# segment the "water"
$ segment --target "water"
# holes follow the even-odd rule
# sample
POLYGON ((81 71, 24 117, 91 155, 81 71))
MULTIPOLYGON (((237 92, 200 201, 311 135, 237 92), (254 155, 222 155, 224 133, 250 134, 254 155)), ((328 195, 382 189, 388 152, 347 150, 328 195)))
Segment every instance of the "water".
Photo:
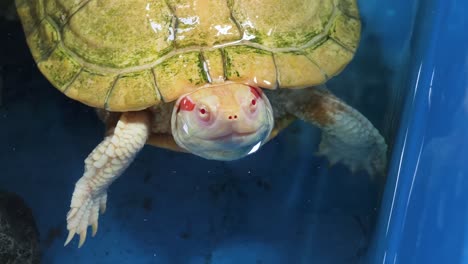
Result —
MULTIPOLYGON (((104 128, 91 109, 67 98, 51 86, 37 70, 28 51, 19 23, 2 21, 0 25, 0 56, 3 87, 2 94, 0 142, 1 187, 20 194, 32 208, 40 231, 43 263, 246 263, 356 263, 365 256, 374 230, 385 179, 372 180, 364 173, 351 174, 347 169, 340 165, 329 168, 325 159, 314 157, 320 134, 317 129, 298 121, 256 153, 243 160, 232 162, 208 161, 191 155, 172 152, 147 146, 121 178, 112 185, 109 192, 108 210, 99 220, 100 228, 95 238, 89 238, 83 248, 76 250, 77 240, 65 249, 66 228, 65 219, 74 185, 83 172, 83 160, 102 139, 104 128)), ((363 25, 362 39, 359 50, 353 62, 336 78, 329 82, 329 88, 368 117, 386 138, 391 148, 398 128, 402 106, 408 87, 404 85, 407 76, 409 49, 418 2, 366 0, 360 2, 363 25)))

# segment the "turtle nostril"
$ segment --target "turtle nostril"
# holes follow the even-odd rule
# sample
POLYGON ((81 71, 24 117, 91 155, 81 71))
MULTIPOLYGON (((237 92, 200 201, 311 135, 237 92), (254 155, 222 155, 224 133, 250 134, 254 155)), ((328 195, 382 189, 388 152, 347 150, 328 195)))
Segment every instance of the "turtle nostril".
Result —
POLYGON ((228 119, 233 120, 231 119, 236 119, 239 117, 236 115, 232 116, 231 114, 229 117, 228 115, 228 119))

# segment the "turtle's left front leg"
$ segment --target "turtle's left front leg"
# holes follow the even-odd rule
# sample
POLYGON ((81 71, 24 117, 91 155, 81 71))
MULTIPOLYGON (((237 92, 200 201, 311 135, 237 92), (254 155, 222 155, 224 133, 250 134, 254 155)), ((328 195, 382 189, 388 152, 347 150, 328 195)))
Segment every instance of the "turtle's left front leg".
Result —
POLYGON ((359 169, 365 169, 370 175, 381 174, 385 173, 387 158, 387 146, 384 139, 379 132, 371 123, 367 118, 335 96, 331 92, 324 88, 307 88, 309 89, 293 90, 288 95, 290 99, 284 99, 287 111, 301 119, 310 122, 322 129, 322 138, 319 146, 319 150, 318 154, 326 156, 330 161, 331 164, 341 162, 349 167, 353 172, 359 169))
POLYGON ((85 170, 84 174, 76 183, 71 202, 70 209, 67 215, 67 228, 69 232, 65 245, 69 243, 76 234, 80 235, 79 248, 85 242, 88 226, 92 226, 94 236, 97 231, 99 211, 104 212, 106 208, 107 194, 107 189, 112 182, 118 178, 131 163, 138 152, 142 149, 146 142, 150 132, 150 113, 144 111, 139 112, 133 112, 123 113, 112 132, 97 146, 85 160, 85 170))

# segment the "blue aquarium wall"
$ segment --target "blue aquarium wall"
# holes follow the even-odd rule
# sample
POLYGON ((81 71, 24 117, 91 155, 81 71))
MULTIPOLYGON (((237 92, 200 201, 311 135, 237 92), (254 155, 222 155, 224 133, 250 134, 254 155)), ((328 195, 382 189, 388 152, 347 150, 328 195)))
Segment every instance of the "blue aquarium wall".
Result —
POLYGON ((462 263, 467 260, 465 251, 467 210, 466 140, 468 100, 466 96, 468 69, 466 19, 467 4, 454 0, 445 1, 363 0, 359 2, 363 22, 362 39, 355 59, 341 74, 329 82, 328 87, 369 118, 385 137, 390 147, 389 176, 372 179, 364 173, 351 174, 342 164, 330 167, 325 159, 315 156, 320 136, 320 130, 298 121, 252 156, 233 162, 208 161, 194 156, 146 146, 126 172, 110 187, 107 211, 100 217, 97 237, 88 238, 83 248, 77 249, 78 240, 63 248, 67 234, 65 221, 74 185, 83 173, 83 161, 92 149, 103 139, 104 127, 90 108, 67 98, 49 84, 37 69, 26 45, 20 23, 15 21, 0 20, 0 86, 2 90, 0 114, 0 187, 23 197, 33 211, 39 231, 43 263, 96 263, 100 264, 115 263, 249 264, 304 263, 443 263, 462 263))
POLYGON ((367 263, 468 263, 468 165, 467 161, 468 150, 468 20, 466 16, 468 9, 468 1, 453 1, 427 0, 418 9, 410 50, 410 67, 406 85, 408 92, 404 108, 404 112, 394 149, 378 223, 368 254, 367 263))

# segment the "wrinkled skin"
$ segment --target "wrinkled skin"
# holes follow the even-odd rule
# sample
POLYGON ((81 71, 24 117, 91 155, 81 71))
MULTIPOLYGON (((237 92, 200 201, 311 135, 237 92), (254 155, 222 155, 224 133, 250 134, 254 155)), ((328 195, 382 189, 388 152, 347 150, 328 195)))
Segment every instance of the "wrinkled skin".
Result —
POLYGON ((204 87, 194 92, 181 96, 174 106, 171 122, 173 136, 177 144, 188 151, 204 158, 219 160, 233 160, 241 158, 258 150, 261 145, 266 142, 274 125, 273 110, 267 98, 260 89, 237 83, 226 83, 221 85, 204 87))

